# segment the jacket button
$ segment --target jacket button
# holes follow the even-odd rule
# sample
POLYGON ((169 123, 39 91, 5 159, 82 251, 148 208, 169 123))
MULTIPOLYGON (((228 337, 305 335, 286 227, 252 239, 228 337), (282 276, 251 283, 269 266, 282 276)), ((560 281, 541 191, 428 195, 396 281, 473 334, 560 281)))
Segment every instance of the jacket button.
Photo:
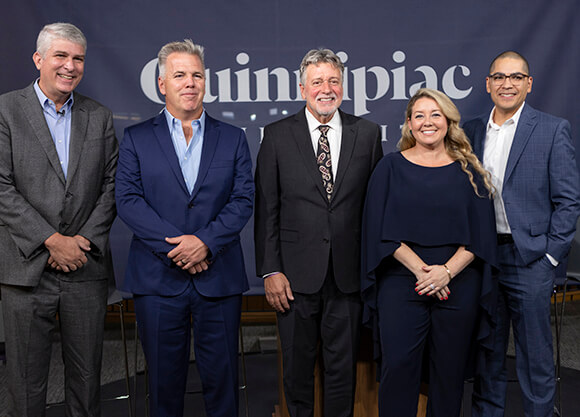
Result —
POLYGON ((329 239, 327 238, 323 238, 323 242, 325 243, 329 243, 329 239))
POLYGON ((191 201, 188 205, 188 209, 189 207, 190 209, 194 207, 195 204, 192 202, 191 201))

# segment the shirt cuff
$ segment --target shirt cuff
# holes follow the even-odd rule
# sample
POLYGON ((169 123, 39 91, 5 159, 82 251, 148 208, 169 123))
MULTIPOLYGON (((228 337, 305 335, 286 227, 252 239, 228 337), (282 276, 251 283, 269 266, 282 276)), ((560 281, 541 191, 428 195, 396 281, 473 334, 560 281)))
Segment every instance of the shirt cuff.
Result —
POLYGON ((557 267, 559 264, 559 262, 548 253, 545 254, 549 260, 551 264, 555 267, 557 267))
POLYGON ((263 275, 262 278, 264 279, 276 274, 280 273, 279 271, 275 271, 275 272, 268 273, 263 275))

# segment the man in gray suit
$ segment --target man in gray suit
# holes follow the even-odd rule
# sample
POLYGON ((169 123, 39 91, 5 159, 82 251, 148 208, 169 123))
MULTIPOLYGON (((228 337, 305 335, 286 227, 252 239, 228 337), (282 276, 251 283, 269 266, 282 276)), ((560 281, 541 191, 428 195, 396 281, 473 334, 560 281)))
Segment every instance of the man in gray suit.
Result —
POLYGON ((111 112, 100 104, 73 91, 83 76, 86 40, 81 31, 72 24, 56 23, 44 27, 39 34, 33 60, 40 73, 40 78, 26 88, 0 95, 0 284, 5 325, 9 400, 8 417, 44 416, 52 334, 58 312, 65 369, 66 416, 100 416, 100 375, 104 321, 106 311, 107 285, 112 269, 108 238, 110 227, 115 217, 114 180, 118 152, 111 112))

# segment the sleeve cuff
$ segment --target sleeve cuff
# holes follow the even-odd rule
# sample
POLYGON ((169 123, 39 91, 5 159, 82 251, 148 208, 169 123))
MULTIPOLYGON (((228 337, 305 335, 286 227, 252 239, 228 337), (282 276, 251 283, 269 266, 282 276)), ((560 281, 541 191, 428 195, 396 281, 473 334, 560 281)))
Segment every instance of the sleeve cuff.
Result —
POLYGON ((548 253, 545 253, 546 256, 549 260, 551 264, 555 267, 557 267, 559 264, 559 262, 553 257, 548 253))

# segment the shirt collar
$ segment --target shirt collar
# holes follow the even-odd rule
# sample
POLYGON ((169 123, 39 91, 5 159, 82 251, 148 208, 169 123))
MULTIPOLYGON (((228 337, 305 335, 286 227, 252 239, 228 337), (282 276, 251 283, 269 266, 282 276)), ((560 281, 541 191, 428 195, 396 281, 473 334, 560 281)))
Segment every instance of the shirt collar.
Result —
MULTIPOLYGON (((504 122, 504 124, 510 122, 511 120, 516 127, 518 123, 525 103, 525 102, 524 102, 512 117, 504 122)), ((497 130, 501 127, 493 121, 493 116, 496 107, 494 105, 494 107, 491 111, 489 116, 487 125, 487 129, 493 128, 497 130)))
MULTIPOLYGON (((307 121, 309 130, 311 133, 319 130, 317 129, 321 124, 311 113, 305 106, 304 112, 305 111, 307 121)), ((330 126, 331 129, 338 131, 341 126, 340 111, 336 110, 332 118, 326 125, 330 126)))
MULTIPOLYGON (((181 126, 181 121, 173 116, 167 109, 166 106, 163 110, 164 113, 171 133, 172 132, 173 132, 175 126, 177 125, 181 126)), ((200 130, 203 134, 204 130, 205 124, 205 118, 206 114, 204 109, 202 112, 202 114, 199 119, 194 120, 194 122, 199 120, 200 130)))
MULTIPOLYGON (((48 107, 52 109, 56 112, 56 106, 54 102, 46 96, 39 86, 39 80, 38 78, 34 84, 34 89, 39 100, 44 110, 48 107)), ((69 112, 71 108, 74 103, 74 92, 71 92, 69 99, 65 102, 60 111, 65 110, 65 113, 69 112)))

